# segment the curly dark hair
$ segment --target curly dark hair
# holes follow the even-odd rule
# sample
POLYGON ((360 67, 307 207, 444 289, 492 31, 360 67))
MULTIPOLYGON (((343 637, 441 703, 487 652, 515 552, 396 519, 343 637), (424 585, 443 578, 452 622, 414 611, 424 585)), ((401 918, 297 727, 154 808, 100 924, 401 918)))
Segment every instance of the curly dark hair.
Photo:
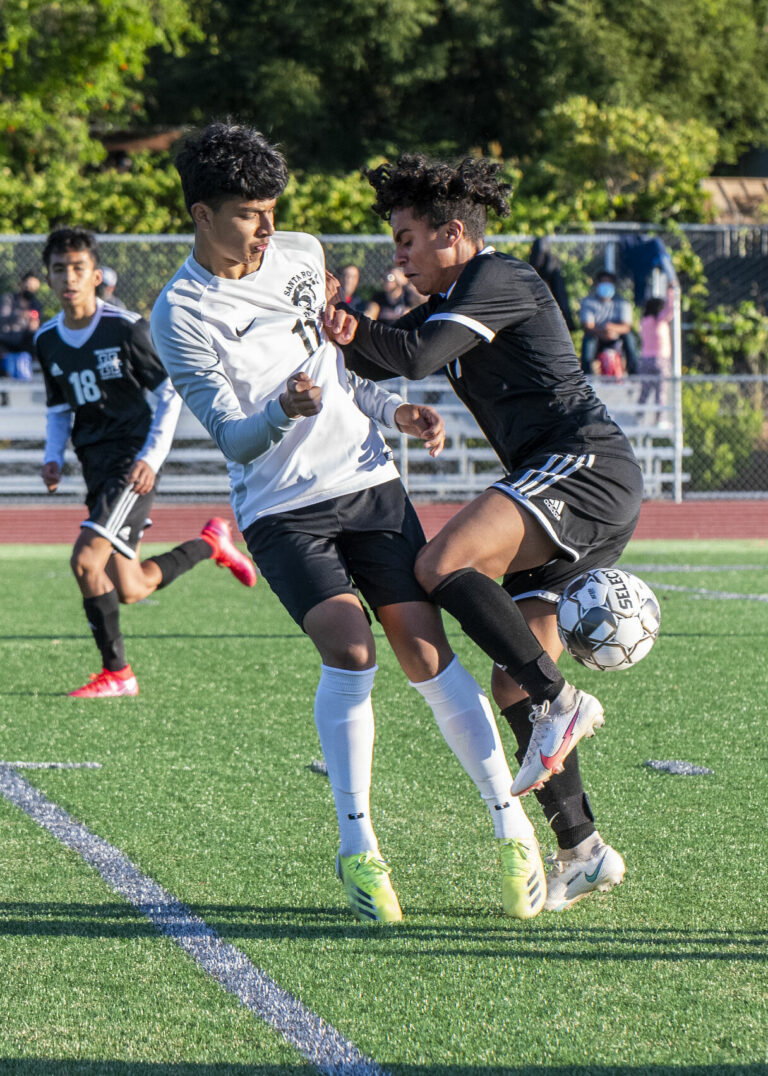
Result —
POLYGON ((455 164, 429 160, 422 154, 402 154, 393 166, 389 162, 363 172, 376 193, 375 212, 385 220, 390 220, 393 210, 410 208, 416 217, 426 219, 433 229, 454 218, 462 221, 470 238, 478 241, 483 237, 488 209, 492 209, 502 218, 510 213, 508 201, 512 188, 499 177, 500 163, 486 158, 466 158, 455 164))
POLYGON ((266 201, 278 197, 284 190, 289 178, 286 162, 278 147, 272 144, 255 128, 228 120, 215 122, 186 138, 176 154, 174 163, 180 176, 187 210, 198 201, 217 209, 229 198, 239 196, 248 200, 266 201))
POLYGON ((64 253, 72 251, 87 251, 93 260, 94 266, 98 268, 100 264, 98 244, 93 233, 83 227, 62 227, 51 232, 47 238, 42 254, 42 263, 48 270, 53 253, 64 253))

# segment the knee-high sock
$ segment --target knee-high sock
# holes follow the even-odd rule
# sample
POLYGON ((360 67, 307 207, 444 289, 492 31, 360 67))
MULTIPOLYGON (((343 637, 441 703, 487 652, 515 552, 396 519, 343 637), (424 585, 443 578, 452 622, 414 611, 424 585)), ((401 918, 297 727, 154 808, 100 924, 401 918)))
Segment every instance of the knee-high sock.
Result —
POLYGON ((101 655, 103 668, 112 671, 117 671, 125 667, 126 661, 123 637, 120 630, 119 615, 119 597, 114 589, 101 595, 83 598, 83 607, 96 644, 101 655))
POLYGON ((184 542, 167 552, 146 559, 154 561, 160 569, 162 578, 156 589, 160 589, 167 586, 182 574, 191 569, 203 560, 210 559, 213 554, 213 549, 204 539, 196 538, 184 542))
POLYGON ((490 811, 496 837, 532 837, 533 829, 518 798, 510 796, 511 776, 499 736, 495 719, 487 697, 474 679, 455 656, 450 665, 433 679, 412 685, 421 694, 432 710, 439 728, 451 749, 475 785, 490 811))
POLYGON ((511 596, 493 580, 472 568, 463 568, 448 575, 428 596, 458 620, 464 632, 515 680, 521 685, 536 704, 556 698, 566 683, 556 665, 540 645, 511 596))
POLYGON ((315 698, 314 713, 315 721, 333 793, 338 819, 342 855, 350 855, 370 850, 378 854, 378 843, 370 820, 370 791, 374 734, 374 722, 371 693, 376 667, 358 672, 323 666, 315 698))
MULTIPOLYGON (((594 818, 588 796, 582 784, 576 747, 566 758, 563 772, 552 776, 543 788, 534 792, 555 835, 559 849, 571 849, 595 832, 594 818)), ((531 715, 532 711, 530 699, 525 699, 502 710, 518 742, 516 757, 519 763, 524 758, 532 733, 531 715)))

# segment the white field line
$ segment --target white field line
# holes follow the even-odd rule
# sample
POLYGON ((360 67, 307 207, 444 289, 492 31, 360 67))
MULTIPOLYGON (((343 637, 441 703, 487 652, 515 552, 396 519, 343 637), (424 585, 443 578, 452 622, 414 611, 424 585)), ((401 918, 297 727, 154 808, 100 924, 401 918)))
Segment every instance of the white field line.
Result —
MULTIPOLYGON (((722 566, 684 565, 626 564, 621 567, 642 577, 656 573, 688 573, 705 572, 722 574, 727 571, 763 571, 765 566, 757 565, 730 565, 722 566)), ((748 594, 697 587, 669 584, 654 581, 651 589, 691 594, 693 597, 706 599, 755 601, 764 603, 768 602, 768 594, 748 594)))
POLYGON ((144 874, 118 849, 88 830, 26 781, 17 770, 21 767, 54 768, 97 767, 99 763, 0 763, 0 794, 96 869, 109 887, 130 903, 158 929, 188 953, 201 968, 259 1018, 276 1030, 320 1072, 329 1076, 387 1076, 381 1068, 365 1056, 339 1032, 250 962, 246 955, 220 938, 212 928, 153 880, 144 874))

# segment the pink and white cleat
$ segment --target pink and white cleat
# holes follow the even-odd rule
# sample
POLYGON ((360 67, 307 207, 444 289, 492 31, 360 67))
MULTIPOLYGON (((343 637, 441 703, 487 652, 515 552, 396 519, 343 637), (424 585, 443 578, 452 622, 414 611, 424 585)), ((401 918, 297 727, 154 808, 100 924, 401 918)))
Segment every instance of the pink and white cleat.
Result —
POLYGON ((604 725, 604 710, 598 700, 584 691, 578 690, 567 683, 555 699, 533 707, 533 731, 525 757, 511 787, 511 795, 516 796, 524 795, 532 790, 543 787, 553 774, 562 772, 565 759, 582 738, 593 736, 596 728, 604 725))
POLYGON ((200 537, 210 545, 213 551, 213 559, 221 567, 228 568, 239 582, 246 586, 251 587, 256 584, 258 575, 252 561, 238 550, 233 542, 230 525, 226 520, 220 517, 214 517, 206 523, 201 533, 200 537))
POLYGON ((129 664, 119 671, 110 671, 104 668, 99 674, 92 674, 88 683, 81 687, 68 693, 70 697, 85 698, 100 698, 124 696, 135 696, 139 694, 138 683, 129 664))

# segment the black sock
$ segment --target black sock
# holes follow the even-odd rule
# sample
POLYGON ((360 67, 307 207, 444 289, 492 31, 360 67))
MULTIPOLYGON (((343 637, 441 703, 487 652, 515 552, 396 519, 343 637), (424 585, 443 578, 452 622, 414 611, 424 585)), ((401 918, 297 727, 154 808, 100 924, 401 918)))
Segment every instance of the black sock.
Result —
POLYGON ((493 580, 471 568, 463 568, 449 575, 428 596, 458 620, 464 632, 519 684, 536 704, 556 698, 565 682, 556 665, 541 647, 515 602, 505 590, 493 580))
POLYGON ((103 667, 111 672, 119 670, 127 665, 124 648, 124 643, 119 624, 119 599, 116 591, 112 590, 104 594, 94 597, 84 597, 83 604, 85 614, 101 655, 103 667))
POLYGON ((187 541, 167 552, 147 559, 156 563, 160 569, 163 578, 156 589, 161 589, 171 583, 182 574, 189 570, 205 559, 209 559, 213 553, 211 545, 202 538, 195 538, 187 541))
MULTIPOLYGON (((556 837, 559 849, 571 849, 595 832, 594 818, 588 797, 582 785, 576 747, 565 760, 563 772, 552 776, 543 788, 534 792, 556 837)), ((525 756, 532 732, 530 699, 524 699, 505 708, 501 713, 507 720, 518 743, 518 749, 514 754, 520 764, 525 756)))

